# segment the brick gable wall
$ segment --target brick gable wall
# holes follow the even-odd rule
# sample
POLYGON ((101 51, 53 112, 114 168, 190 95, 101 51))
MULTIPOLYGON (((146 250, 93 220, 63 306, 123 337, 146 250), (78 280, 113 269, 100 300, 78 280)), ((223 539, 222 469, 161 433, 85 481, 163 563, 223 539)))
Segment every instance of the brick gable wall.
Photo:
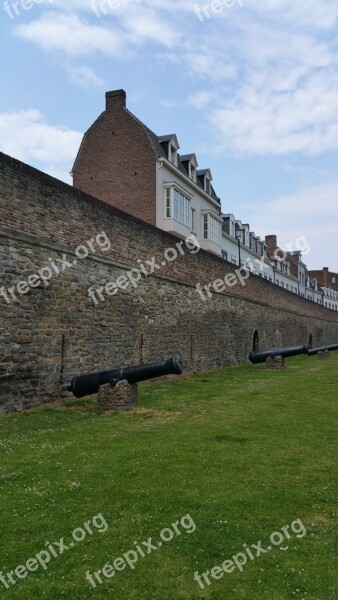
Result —
POLYGON ((84 136, 73 170, 73 182, 75 187, 131 214, 151 224, 156 225, 156 158, 144 128, 125 108, 125 94, 122 90, 118 92, 111 92, 106 94, 106 110, 94 123, 84 136))

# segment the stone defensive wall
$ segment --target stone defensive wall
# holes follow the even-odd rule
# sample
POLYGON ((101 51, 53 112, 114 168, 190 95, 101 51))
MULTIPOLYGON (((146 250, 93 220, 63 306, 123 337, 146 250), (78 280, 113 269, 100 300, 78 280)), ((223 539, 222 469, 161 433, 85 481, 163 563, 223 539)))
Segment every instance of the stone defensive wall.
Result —
POLYGON ((254 333, 258 331, 260 348, 308 343, 311 334, 314 346, 338 341, 338 314, 281 288, 258 276, 241 273, 242 279, 233 274, 239 268, 182 240, 180 248, 177 238, 10 157, 0 153, 0 336, 0 414, 21 410, 68 396, 67 387, 73 375, 166 358, 175 353, 181 353, 187 371, 203 370, 246 362, 252 349, 254 333), (207 285, 216 282, 210 292, 199 293, 195 285, 207 285), (232 284, 222 291, 222 280, 232 284))

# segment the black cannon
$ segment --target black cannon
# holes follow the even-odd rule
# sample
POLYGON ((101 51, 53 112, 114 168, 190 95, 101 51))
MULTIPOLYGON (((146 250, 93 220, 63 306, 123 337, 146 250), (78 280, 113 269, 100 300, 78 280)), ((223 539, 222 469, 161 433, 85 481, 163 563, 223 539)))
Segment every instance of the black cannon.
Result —
POLYGON ((312 348, 308 350, 308 355, 311 356, 318 354, 319 352, 332 351, 337 350, 338 348, 338 344, 330 344, 332 345, 328 345, 315 348, 312 348))
POLYGON ((113 370, 84 375, 77 376, 72 379, 71 384, 68 388, 77 398, 80 398, 97 393, 100 386, 104 385, 109 383, 113 385, 122 380, 126 380, 131 384, 171 374, 175 374, 180 375, 183 371, 183 364, 180 355, 175 355, 169 359, 154 363, 143 364, 134 366, 118 368, 113 370))
POLYGON ((270 357, 282 356, 283 357, 289 357, 308 353, 308 345, 303 345, 301 346, 287 347, 279 348, 275 348, 262 351, 256 351, 252 352, 249 356, 249 360, 254 364, 262 363, 266 361, 270 357))

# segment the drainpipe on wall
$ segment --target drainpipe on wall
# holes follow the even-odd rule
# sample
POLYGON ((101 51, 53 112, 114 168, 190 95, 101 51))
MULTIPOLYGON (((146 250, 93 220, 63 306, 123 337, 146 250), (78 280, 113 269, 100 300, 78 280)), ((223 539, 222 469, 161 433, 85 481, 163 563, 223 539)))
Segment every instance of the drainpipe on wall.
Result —
POLYGON ((237 237, 238 247, 238 253, 239 267, 241 267, 241 244, 240 239, 241 238, 237 237))

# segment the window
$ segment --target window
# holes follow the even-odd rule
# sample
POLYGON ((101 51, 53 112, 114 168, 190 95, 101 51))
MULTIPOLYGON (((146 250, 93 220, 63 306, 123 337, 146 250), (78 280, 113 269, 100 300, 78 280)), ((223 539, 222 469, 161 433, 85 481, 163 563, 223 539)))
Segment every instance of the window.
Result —
POLYGON ((289 289, 289 284, 287 284, 285 285, 286 289, 289 289))
POLYGON ((277 286, 278 284, 279 286, 279 281, 277 278, 275 282, 277 286))
POLYGON ((169 218, 171 217, 171 189, 169 188, 167 188, 165 192, 166 194, 166 217, 169 218))
POLYGON ((237 263, 237 261, 236 256, 232 255, 231 256, 231 262, 236 265, 237 263))
POLYGON ((190 227, 190 198, 172 185, 169 186, 164 189, 164 195, 165 209, 164 213, 166 218, 173 218, 185 225, 190 227))
POLYGON ((223 250, 222 251, 222 257, 224 260, 228 260, 228 252, 227 252, 223 250))
POLYGON ((190 162, 190 176, 193 181, 196 182, 196 167, 192 164, 190 162))
POLYGON ((189 199, 176 189, 174 189, 174 218, 178 221, 188 226, 189 226, 189 199))
POLYGON ((191 208, 191 229, 192 233, 196 233, 196 210, 193 208, 191 208))
POLYGON ((212 215, 208 214, 203 214, 203 235, 204 239, 207 239, 219 245, 220 243, 220 224, 217 219, 215 219, 212 215))
POLYGON ((206 192, 206 193, 210 194, 211 189, 210 185, 210 181, 206 176, 204 179, 204 188, 206 192))
POLYGON ((177 166, 177 148, 176 150, 175 146, 171 145, 170 148, 171 158, 171 162, 172 160, 173 164, 177 166))
POLYGON ((208 215, 204 215, 203 222, 203 238, 206 239, 208 238, 208 215))

